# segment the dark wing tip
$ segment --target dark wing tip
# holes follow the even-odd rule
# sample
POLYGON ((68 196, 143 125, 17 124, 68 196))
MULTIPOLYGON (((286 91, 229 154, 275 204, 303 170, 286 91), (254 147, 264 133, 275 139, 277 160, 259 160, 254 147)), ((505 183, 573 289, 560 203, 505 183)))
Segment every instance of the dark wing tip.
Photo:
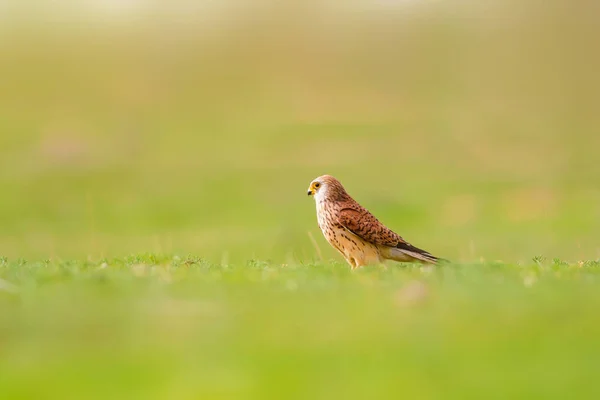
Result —
POLYGON ((445 262, 449 262, 449 261, 442 258, 437 257, 422 249, 416 247, 406 242, 399 242, 396 247, 403 250, 415 253, 417 253, 430 260, 434 262, 439 262, 437 261, 445 262))

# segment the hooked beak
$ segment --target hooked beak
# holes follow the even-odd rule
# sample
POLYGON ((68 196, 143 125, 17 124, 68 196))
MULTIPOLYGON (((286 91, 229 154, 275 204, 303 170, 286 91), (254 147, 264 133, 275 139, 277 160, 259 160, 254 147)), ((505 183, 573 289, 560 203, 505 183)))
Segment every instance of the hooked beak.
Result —
POLYGON ((307 193, 308 196, 312 196, 314 194, 312 190, 309 189, 307 193))

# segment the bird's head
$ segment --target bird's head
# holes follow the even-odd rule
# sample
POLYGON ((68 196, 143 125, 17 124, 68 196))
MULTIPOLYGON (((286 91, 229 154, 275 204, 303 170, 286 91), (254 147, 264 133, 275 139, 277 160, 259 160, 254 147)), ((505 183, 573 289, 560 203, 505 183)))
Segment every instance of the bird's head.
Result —
POLYGON ((314 179, 311 183, 310 183, 307 194, 314 197, 316 201, 326 198, 336 198, 342 196, 347 196, 346 191, 338 180, 332 176, 328 175, 324 175, 314 179))

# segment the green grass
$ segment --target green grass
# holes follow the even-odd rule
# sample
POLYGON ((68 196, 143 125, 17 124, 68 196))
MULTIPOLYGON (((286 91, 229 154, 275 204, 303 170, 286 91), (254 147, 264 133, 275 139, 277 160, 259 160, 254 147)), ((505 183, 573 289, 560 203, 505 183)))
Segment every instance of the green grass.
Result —
POLYGON ((232 14, 212 14, 202 7, 183 13, 165 9, 123 15, 95 8, 84 15, 51 2, 35 11, 23 2, 0 9, 0 257, 0 317, 0 398, 110 399, 251 398, 263 399, 413 398, 600 398, 596 382, 599 338, 600 183, 597 38, 600 34, 594 2, 548 1, 543 4, 509 0, 494 2, 374 2, 404 4, 395 11, 355 8, 336 1, 321 9, 313 2, 283 2, 277 7, 248 7, 229 1, 232 14), (456 263, 433 269, 394 265, 351 272, 318 231, 313 200, 305 195, 310 180, 325 173, 338 177, 353 197, 411 243, 456 263))
POLYGON ((390 264, 387 269, 376 267, 351 272, 345 264, 335 262, 285 265, 257 261, 232 265, 217 265, 195 257, 146 255, 98 261, 48 261, 0 260, 0 390, 6 398, 142 398, 146 399, 197 398, 420 398, 424 399, 507 398, 598 398, 600 388, 595 380, 599 350, 600 265, 596 262, 572 265, 558 261, 535 260, 524 264, 482 263, 430 267, 390 264))

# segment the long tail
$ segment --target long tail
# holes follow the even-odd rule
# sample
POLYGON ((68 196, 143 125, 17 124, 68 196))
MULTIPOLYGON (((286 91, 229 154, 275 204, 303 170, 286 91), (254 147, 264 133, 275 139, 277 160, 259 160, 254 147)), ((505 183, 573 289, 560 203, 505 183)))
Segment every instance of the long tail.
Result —
POLYGON ((403 262, 412 261, 420 261, 420 262, 436 264, 440 261, 448 261, 437 257, 424 250, 418 248, 408 243, 404 243, 400 243, 395 247, 390 249, 389 254, 389 258, 394 260, 403 262))

